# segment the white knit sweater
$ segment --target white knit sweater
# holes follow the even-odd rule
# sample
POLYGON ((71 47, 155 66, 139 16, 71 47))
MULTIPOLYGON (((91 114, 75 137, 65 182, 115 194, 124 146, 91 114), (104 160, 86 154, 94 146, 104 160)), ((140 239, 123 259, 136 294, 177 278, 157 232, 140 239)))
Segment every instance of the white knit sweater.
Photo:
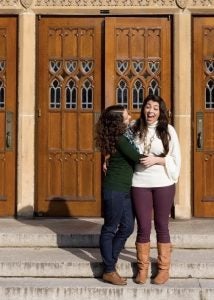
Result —
MULTIPOLYGON (((165 165, 158 165, 156 164, 150 167, 145 168, 142 164, 137 164, 134 173, 132 182, 132 186, 137 187, 155 187, 168 186, 173 184, 177 182, 179 176, 181 163, 180 146, 178 138, 175 129, 170 125, 168 125, 168 128, 171 139, 169 142, 169 152, 165 158, 165 165)), ((150 155, 158 156, 165 151, 164 150, 162 142, 155 133, 157 123, 150 125, 148 127, 147 139, 149 140, 154 134, 154 138, 151 144, 150 155)), ((136 139, 136 144, 139 148, 140 153, 143 153, 144 145, 142 140, 136 139)))

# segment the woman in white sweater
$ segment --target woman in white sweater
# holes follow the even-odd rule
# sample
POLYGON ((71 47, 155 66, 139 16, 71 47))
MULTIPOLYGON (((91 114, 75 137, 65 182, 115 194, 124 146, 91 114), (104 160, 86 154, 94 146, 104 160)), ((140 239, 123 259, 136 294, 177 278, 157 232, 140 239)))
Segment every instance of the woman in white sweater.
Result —
POLYGON ((141 163, 136 165, 132 183, 132 193, 138 228, 136 243, 138 271, 135 281, 137 283, 145 283, 148 276, 149 259, 150 249, 150 239, 152 219, 153 214, 157 240, 158 258, 158 275, 154 278, 153 283, 158 284, 163 284, 169 279, 169 273, 171 246, 169 230, 169 218, 175 194, 175 184, 178 180, 181 162, 179 141, 175 130, 168 122, 167 111, 165 103, 160 96, 150 95, 144 100, 140 117, 133 127, 136 137, 136 143, 142 156, 141 163))

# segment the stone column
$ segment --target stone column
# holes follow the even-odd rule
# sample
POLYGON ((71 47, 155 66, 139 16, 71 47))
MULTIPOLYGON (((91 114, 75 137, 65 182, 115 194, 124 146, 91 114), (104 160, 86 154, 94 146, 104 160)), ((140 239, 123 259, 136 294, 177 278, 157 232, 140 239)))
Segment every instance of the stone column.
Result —
POLYGON ((175 217, 178 219, 188 219, 192 217, 191 208, 191 14, 187 11, 180 11, 180 13, 174 15, 174 88, 174 124, 180 140, 182 161, 181 172, 177 188, 175 200, 175 217))
POLYGON ((18 97, 19 101, 18 106, 18 152, 17 197, 17 216, 32 217, 34 209, 34 172, 35 174, 34 165, 35 161, 34 156, 34 143, 35 121, 35 14, 30 12, 25 12, 19 15, 19 54, 18 77, 18 97))

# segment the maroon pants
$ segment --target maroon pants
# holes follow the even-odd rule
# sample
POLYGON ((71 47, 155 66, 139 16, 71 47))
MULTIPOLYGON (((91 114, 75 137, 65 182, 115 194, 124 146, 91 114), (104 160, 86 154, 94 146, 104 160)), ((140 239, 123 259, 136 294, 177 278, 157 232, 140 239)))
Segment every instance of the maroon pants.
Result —
POLYGON ((168 229, 169 222, 169 218, 172 206, 174 200, 175 190, 175 184, 172 185, 164 187, 150 188, 132 187, 132 195, 135 212, 138 227, 137 232, 137 237, 136 242, 141 243, 145 243, 150 242, 150 238, 152 221, 152 212, 154 212, 154 224, 156 232, 157 242, 162 243, 170 243, 169 227, 168 229))

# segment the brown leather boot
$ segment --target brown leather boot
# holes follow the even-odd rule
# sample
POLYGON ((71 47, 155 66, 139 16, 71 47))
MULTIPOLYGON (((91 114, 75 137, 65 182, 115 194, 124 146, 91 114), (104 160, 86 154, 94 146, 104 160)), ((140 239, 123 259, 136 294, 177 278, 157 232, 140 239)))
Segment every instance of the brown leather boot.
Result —
POLYGON ((116 271, 116 272, 121 279, 126 283, 127 283, 127 278, 122 276, 117 272, 119 271, 116 271))
POLYGON ((103 276, 103 280, 106 282, 116 285, 125 285, 128 283, 125 280, 120 277, 118 273, 114 271, 115 272, 104 273, 103 276))
POLYGON ((171 256, 171 243, 158 243, 157 245, 158 253, 158 257, 157 261, 158 265, 158 272, 157 276, 153 279, 153 283, 156 284, 164 284, 169 278, 169 272, 171 256))
POLYGON ((136 278, 135 277, 135 282, 139 284, 143 284, 146 282, 148 275, 149 262, 150 262, 149 258, 150 248, 150 242, 146 243, 138 243, 136 242, 137 257, 137 261, 138 271, 136 278))

